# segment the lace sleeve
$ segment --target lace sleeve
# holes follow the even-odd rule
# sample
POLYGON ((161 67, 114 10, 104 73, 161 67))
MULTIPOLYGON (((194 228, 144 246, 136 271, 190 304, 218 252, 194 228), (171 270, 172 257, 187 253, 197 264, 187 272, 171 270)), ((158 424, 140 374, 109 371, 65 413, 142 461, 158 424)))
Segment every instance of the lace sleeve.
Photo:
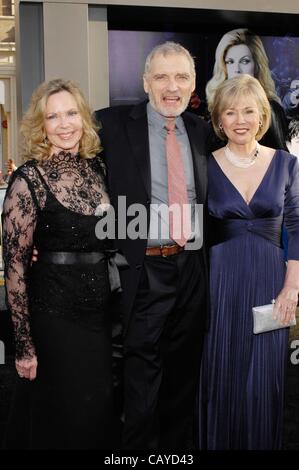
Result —
POLYGON ((17 176, 8 188, 3 207, 3 256, 5 268, 4 269, 6 287, 7 303, 12 315, 15 335, 16 355, 17 359, 32 357, 35 353, 35 349, 30 334, 28 300, 27 289, 27 273, 31 258, 33 242, 33 234, 36 226, 37 212, 32 196, 27 183, 23 177, 17 176))

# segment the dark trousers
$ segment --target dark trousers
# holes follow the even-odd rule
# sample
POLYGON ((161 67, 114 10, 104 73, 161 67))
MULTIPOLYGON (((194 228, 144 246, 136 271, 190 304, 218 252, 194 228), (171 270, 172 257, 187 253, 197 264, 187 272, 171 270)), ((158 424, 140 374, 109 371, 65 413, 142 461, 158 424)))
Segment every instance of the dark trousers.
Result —
POLYGON ((205 320, 207 294, 202 257, 200 252, 185 251, 167 258, 159 257, 146 257, 144 264, 132 314, 132 318, 124 342, 124 367, 125 421, 123 433, 123 449, 192 449, 194 445, 194 412, 197 380, 199 371, 205 320))

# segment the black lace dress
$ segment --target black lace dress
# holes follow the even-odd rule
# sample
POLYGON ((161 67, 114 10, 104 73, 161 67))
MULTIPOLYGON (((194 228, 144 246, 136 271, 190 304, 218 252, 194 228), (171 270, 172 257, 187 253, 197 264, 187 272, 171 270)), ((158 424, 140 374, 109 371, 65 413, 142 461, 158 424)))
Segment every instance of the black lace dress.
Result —
POLYGON ((17 358, 31 357, 36 354, 38 363, 36 380, 31 381, 19 378, 9 423, 6 442, 7 448, 60 449, 97 449, 110 448, 113 431, 111 361, 111 328, 109 314, 110 289, 106 256, 95 264, 82 263, 58 264, 43 261, 43 253, 55 252, 81 253, 92 252, 105 252, 110 248, 108 240, 99 240, 95 234, 95 226, 109 201, 104 184, 104 169, 99 159, 83 159, 76 155, 62 153, 41 164, 34 161, 28 161, 15 172, 8 188, 3 211, 3 238, 7 299, 14 323, 17 358), (30 266, 33 245, 39 250, 39 260, 30 266))

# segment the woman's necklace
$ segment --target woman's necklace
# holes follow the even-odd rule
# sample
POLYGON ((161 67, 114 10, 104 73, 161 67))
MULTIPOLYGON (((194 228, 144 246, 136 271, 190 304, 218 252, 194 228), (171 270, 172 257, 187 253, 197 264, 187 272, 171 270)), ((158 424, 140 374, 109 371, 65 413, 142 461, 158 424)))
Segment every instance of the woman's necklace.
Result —
POLYGON ((230 149, 228 145, 228 143, 224 148, 224 152, 225 156, 229 162, 233 165, 237 167, 243 168, 247 168, 253 165, 256 161, 260 151, 260 146, 257 141, 256 143, 256 147, 253 153, 247 157, 240 157, 234 154, 230 149))

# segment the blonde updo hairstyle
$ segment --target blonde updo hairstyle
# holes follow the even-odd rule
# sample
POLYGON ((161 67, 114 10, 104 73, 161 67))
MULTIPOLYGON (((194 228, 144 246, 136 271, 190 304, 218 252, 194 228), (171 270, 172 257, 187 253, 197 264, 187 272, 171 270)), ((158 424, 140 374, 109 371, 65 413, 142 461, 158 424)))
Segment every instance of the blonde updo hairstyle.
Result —
POLYGON ((221 84, 220 84, 215 93, 214 99, 211 105, 211 119, 215 133, 222 140, 226 140, 226 136, 219 128, 221 114, 226 110, 230 108, 242 98, 250 97, 254 99, 258 108, 260 116, 260 126, 256 136, 256 140, 260 140, 268 130, 271 122, 271 110, 269 102, 265 92, 263 88, 257 79, 247 74, 242 74, 242 75, 226 80, 221 84))
POLYGON ((51 158, 50 150, 51 144, 47 138, 45 130, 45 110, 49 97, 60 92, 65 91, 71 94, 76 101, 83 125, 83 133, 79 143, 79 153, 82 158, 94 158, 101 150, 100 140, 97 133, 98 128, 93 121, 90 109, 81 90, 77 84, 71 80, 55 79, 50 81, 44 82, 33 92, 28 109, 23 118, 20 126, 21 142, 21 154, 24 160, 33 159, 41 161, 51 158))

